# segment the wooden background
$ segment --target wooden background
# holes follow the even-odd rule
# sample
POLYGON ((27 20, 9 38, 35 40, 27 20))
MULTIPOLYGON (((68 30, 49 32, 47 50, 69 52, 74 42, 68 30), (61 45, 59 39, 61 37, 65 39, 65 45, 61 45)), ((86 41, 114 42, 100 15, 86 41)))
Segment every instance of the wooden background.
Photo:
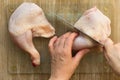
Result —
MULTIPOLYGON (((120 13, 119 15, 120 9, 120 0, 73 0, 0 0, 0 80, 48 80, 48 79, 50 75, 50 63, 49 52, 47 49, 47 44, 49 40, 50 39, 39 38, 35 38, 34 41, 36 47, 41 54, 42 57, 41 60, 42 61, 40 66, 36 68, 32 67, 30 61, 30 59, 27 54, 23 54, 26 52, 20 50, 11 40, 9 36, 8 29, 8 24, 9 18, 12 12, 23 2, 33 2, 37 4, 41 7, 42 7, 48 19, 55 28, 56 30, 56 34, 59 35, 63 34, 64 33, 69 30, 64 24, 58 21, 56 17, 53 17, 55 13, 56 14, 62 17, 63 17, 67 20, 72 24, 81 16, 84 11, 94 6, 96 6, 106 15, 111 19, 111 23, 112 33, 110 37, 115 41, 115 43, 120 41, 120 22, 119 24, 120 18, 120 13)), ((108 66, 104 57, 102 53, 95 51, 93 52, 91 52, 84 57, 80 64, 75 73, 72 77, 72 80, 120 80, 120 77, 112 71, 110 67, 108 66)))

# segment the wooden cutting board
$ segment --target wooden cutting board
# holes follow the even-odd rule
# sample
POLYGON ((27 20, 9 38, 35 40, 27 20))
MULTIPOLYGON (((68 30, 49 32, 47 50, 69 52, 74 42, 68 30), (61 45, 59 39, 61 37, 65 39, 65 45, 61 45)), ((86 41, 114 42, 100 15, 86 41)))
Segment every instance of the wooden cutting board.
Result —
MULTIPOLYGON (((34 42, 37 49, 40 52, 41 56, 41 65, 35 68, 31 65, 30 57, 23 51, 16 46, 10 38, 8 34, 7 36, 8 44, 7 48, 8 52, 8 70, 9 72, 14 74, 19 73, 39 73, 50 73, 50 57, 48 49, 48 43, 50 39, 40 38, 34 38, 34 42)), ((67 31, 71 31, 66 25, 61 22, 59 22, 55 16, 54 18, 54 14, 56 14, 64 18, 70 22, 72 24, 74 24, 77 19, 82 15, 84 11, 94 6, 89 4, 91 3, 86 2, 72 1, 73 3, 66 1, 68 2, 59 2, 59 0, 54 4, 48 4, 50 3, 41 4, 37 3, 44 11, 47 17, 47 18, 54 27, 55 27, 56 31, 56 35, 60 36, 61 35, 67 32, 67 31)), ((84 57, 76 71, 76 73, 110 73, 111 71, 111 70, 108 65, 107 65, 102 52, 100 52, 96 50, 91 52, 84 57)), ((95 5, 105 14, 111 19, 112 17, 110 13, 109 13, 113 7, 114 6, 110 4, 112 3, 99 3, 95 5)), ((10 16, 13 12, 19 5, 20 4, 12 4, 7 6, 7 21, 9 21, 9 18, 10 16)))

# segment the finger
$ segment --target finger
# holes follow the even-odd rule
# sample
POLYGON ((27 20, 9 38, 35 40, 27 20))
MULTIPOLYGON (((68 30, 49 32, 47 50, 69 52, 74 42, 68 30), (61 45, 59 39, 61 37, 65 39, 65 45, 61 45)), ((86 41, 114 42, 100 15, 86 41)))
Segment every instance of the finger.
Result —
POLYGON ((105 53, 105 57, 107 61, 107 62, 111 67, 112 65, 111 59, 112 60, 109 56, 107 56, 109 55, 105 53))
POLYGON ((108 38, 107 40, 106 38, 104 45, 104 49, 106 52, 107 55, 108 53, 113 47, 113 41, 112 40, 108 38))
POLYGON ((59 46, 60 44, 60 47, 64 48, 65 44, 65 41, 71 33, 72 32, 67 32, 67 33, 62 36, 61 35, 59 46))
POLYGON ((69 36, 70 32, 67 33, 63 35, 58 38, 55 44, 55 47, 57 48, 60 47, 58 48, 65 46, 63 45, 61 45, 61 41, 62 43, 63 44, 64 44, 64 41, 66 38, 68 34, 69 36))
POLYGON ((115 47, 119 49, 120 49, 120 43, 116 43, 118 44, 115 44, 115 47))
POLYGON ((74 63, 80 64, 79 63, 79 62, 85 54, 89 52, 91 50, 87 49, 82 49, 84 50, 80 50, 75 56, 74 58, 73 56, 74 63))
POLYGON ((48 44, 50 52, 52 52, 54 49, 54 44, 57 39, 57 36, 54 36, 49 42, 49 44, 48 44))
POLYGON ((109 56, 107 56, 109 55, 105 53, 104 55, 107 61, 109 62, 110 60, 109 56))
POLYGON ((63 46, 67 49, 71 50, 73 43, 74 40, 77 35, 77 33, 71 33, 67 39, 65 41, 65 46, 63 46))
POLYGON ((59 39, 61 38, 57 38, 57 39, 54 44, 54 48, 57 48, 59 45, 59 39))
POLYGON ((104 46, 107 51, 110 47, 114 46, 113 45, 113 41, 109 38, 107 39, 106 40, 104 46))

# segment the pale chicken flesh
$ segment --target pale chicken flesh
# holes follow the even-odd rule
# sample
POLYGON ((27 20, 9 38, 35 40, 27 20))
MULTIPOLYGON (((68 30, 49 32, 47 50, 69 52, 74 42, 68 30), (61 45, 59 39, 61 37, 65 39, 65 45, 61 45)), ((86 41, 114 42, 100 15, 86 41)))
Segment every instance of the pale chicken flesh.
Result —
MULTIPOLYGON (((111 33, 111 29, 110 24, 111 22, 108 17, 103 14, 100 10, 95 7, 94 7, 90 9, 84 12, 84 13, 74 25, 75 27, 76 28, 84 33, 88 35, 95 40, 103 45, 104 45, 105 40, 109 37, 111 33)), ((95 45, 96 44, 88 39, 87 41, 86 37, 85 37, 81 35, 79 36, 75 39, 73 46, 73 49, 77 50, 85 48, 87 48, 95 46, 95 45), (81 44, 82 42, 82 46, 81 44)))
POLYGON ((25 2, 19 6, 13 13, 10 18, 9 23, 9 29, 8 27, 11 36, 15 43, 19 45, 18 46, 30 54, 32 61, 32 62, 34 66, 38 66, 40 63, 40 55, 36 48, 35 47, 32 41, 32 38, 35 37, 43 37, 48 38, 54 35, 55 34, 55 30, 54 28, 47 20, 42 9, 37 5, 33 3, 29 3, 25 2))

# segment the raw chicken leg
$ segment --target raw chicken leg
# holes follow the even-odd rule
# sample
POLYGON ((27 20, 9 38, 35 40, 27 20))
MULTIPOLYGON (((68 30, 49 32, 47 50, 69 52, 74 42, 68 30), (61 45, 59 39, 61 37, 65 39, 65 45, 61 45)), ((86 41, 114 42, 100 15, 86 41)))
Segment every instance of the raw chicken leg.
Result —
POLYGON ((17 42, 18 46, 30 54, 32 60, 32 64, 35 66, 39 65, 40 63, 40 57, 39 53, 36 49, 32 41, 32 38, 35 37, 43 37, 48 38, 54 35, 55 34, 55 30, 47 20, 44 14, 42 9, 40 7, 33 3, 29 3, 25 2, 26 3, 21 4, 14 12, 11 16, 9 22, 9 31, 12 38, 15 42, 16 44, 17 42))
MULTIPOLYGON (((109 18, 107 17, 95 7, 93 8, 92 8, 86 11, 85 12, 75 24, 74 23, 75 28, 76 28, 81 31, 88 35, 95 40, 104 45, 104 42, 108 37, 111 33, 110 22, 109 18)), ((95 46, 95 43, 92 41, 86 38, 85 36, 81 35, 77 37, 74 42, 73 47, 74 50, 79 50, 83 48, 89 48, 95 46)))

